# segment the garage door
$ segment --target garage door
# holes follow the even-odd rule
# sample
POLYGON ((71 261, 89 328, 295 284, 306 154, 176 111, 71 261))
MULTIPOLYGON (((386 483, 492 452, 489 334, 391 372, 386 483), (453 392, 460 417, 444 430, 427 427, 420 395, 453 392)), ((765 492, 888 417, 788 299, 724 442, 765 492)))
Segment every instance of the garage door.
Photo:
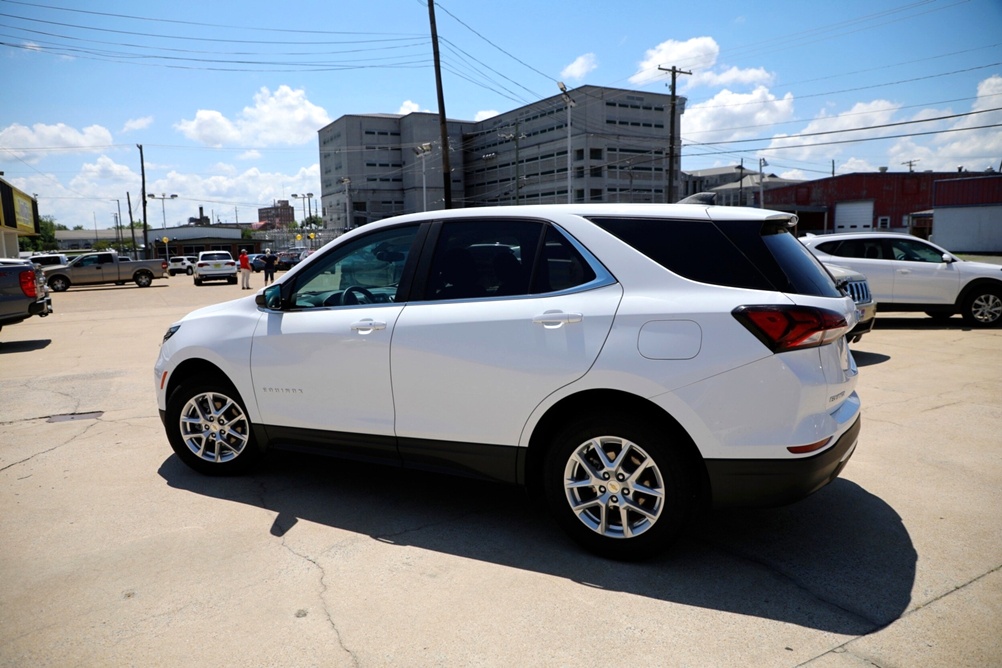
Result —
POLYGON ((848 232, 868 230, 873 230, 873 200, 854 202, 841 202, 836 204, 835 217, 835 232, 848 232))

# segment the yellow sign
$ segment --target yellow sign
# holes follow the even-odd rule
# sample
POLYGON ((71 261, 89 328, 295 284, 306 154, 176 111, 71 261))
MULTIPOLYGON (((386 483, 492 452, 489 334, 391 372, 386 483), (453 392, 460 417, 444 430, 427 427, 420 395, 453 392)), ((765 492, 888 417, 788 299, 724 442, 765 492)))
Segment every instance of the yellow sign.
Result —
POLYGON ((32 198, 17 189, 12 188, 15 222, 18 233, 23 234, 34 234, 36 230, 35 225, 33 202, 32 198))
POLYGON ((311 232, 308 236, 312 241, 315 237, 315 234, 311 232))
POLYGON ((297 234, 296 236, 296 240, 298 241, 302 240, 302 236, 301 234, 297 234))
POLYGON ((165 236, 161 239, 164 244, 166 244, 169 242, 169 238, 165 236))

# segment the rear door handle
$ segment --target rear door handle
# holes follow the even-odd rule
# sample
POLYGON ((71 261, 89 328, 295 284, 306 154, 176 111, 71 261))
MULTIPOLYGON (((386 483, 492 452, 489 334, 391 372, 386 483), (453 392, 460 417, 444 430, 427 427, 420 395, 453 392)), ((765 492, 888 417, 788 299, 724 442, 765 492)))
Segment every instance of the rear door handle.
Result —
POLYGON ((577 323, 583 321, 583 315, 579 313, 568 313, 557 311, 553 311, 532 317, 533 324, 540 324, 547 328, 557 328, 566 323, 577 323))
POLYGON ((363 319, 365 320, 355 322, 350 325, 351 330, 363 334, 367 334, 377 330, 382 330, 386 328, 386 323, 369 319, 363 319))

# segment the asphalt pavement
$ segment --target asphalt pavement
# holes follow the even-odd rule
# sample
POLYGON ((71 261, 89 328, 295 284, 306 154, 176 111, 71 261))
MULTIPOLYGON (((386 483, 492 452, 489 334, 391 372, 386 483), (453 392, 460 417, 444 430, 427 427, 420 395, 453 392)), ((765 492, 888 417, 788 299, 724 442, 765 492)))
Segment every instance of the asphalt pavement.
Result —
POLYGON ((1002 330, 971 330, 957 317, 944 324, 913 315, 878 315, 876 329, 852 348, 859 364, 864 423, 859 447, 838 481, 798 504, 776 509, 710 512, 665 555, 637 565, 606 561, 579 551, 520 489, 468 480, 276 453, 254 475, 220 479, 199 476, 180 464, 166 441, 153 394, 153 364, 166 326, 193 308, 249 295, 234 284, 195 286, 181 274, 144 289, 131 285, 78 288, 54 295, 54 315, 3 328, 0 345, 0 666, 801 666, 1001 666, 1002 653, 1002 330))

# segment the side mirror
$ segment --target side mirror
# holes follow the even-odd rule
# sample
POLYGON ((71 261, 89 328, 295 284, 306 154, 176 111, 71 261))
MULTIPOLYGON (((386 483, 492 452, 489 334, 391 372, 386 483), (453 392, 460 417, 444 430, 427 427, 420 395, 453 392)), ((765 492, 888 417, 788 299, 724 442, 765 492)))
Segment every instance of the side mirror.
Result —
POLYGON ((267 287, 261 292, 256 295, 255 301, 258 306, 271 310, 281 310, 282 306, 281 284, 272 284, 267 287))
POLYGON ((945 263, 949 264, 954 262, 957 260, 953 256, 945 252, 942 256, 942 261, 945 263))

